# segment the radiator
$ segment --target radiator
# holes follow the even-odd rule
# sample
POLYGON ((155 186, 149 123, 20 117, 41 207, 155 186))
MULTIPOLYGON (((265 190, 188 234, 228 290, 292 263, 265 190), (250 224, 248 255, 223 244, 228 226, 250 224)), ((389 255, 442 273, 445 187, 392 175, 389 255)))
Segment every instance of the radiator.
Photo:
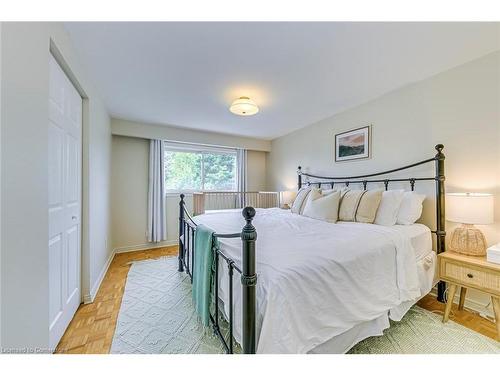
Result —
POLYGON ((208 210, 216 210, 242 208, 249 206, 256 208, 264 208, 279 207, 280 203, 279 194, 278 192, 200 192, 198 193, 193 193, 193 211, 194 215, 202 214, 208 210))

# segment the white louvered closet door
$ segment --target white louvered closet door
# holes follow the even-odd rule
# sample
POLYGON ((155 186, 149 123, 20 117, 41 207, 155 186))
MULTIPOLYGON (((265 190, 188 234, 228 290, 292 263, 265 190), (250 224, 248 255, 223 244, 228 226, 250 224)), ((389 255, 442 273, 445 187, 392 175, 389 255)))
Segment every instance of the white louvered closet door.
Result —
POLYGON ((50 348, 55 348, 74 315, 81 301, 81 202, 82 102, 82 98, 54 58, 50 54, 49 89, 49 120, 48 133, 49 161, 48 181, 49 205, 49 320, 50 348))

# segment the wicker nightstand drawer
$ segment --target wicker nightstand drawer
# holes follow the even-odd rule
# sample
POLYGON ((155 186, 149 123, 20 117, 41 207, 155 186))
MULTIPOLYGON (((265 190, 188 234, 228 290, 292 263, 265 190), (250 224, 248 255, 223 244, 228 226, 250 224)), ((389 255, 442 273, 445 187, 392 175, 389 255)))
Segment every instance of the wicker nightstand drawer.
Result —
POLYGON ((472 287, 474 287, 496 294, 500 294, 500 274, 484 269, 479 269, 474 267, 456 263, 452 261, 445 260, 441 262, 441 270, 440 270, 442 278, 446 280, 452 281, 472 287))

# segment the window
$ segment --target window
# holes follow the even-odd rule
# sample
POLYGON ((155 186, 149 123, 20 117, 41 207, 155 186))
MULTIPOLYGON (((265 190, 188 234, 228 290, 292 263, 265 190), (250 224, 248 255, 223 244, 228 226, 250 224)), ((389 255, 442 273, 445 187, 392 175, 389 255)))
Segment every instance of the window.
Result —
POLYGON ((167 192, 190 191, 237 191, 237 155, 236 150, 230 149, 211 147, 179 144, 168 142, 165 143, 165 165, 166 187, 167 192))

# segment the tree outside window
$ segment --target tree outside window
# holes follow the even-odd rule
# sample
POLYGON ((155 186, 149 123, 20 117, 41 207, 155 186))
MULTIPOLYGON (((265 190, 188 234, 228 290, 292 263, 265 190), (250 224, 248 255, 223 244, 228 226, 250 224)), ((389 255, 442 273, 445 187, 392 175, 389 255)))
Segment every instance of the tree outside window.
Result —
POLYGON ((167 146, 165 153, 165 165, 166 187, 167 191, 237 191, 237 169, 236 152, 228 151, 216 152, 218 151, 206 151, 169 149, 167 146))

